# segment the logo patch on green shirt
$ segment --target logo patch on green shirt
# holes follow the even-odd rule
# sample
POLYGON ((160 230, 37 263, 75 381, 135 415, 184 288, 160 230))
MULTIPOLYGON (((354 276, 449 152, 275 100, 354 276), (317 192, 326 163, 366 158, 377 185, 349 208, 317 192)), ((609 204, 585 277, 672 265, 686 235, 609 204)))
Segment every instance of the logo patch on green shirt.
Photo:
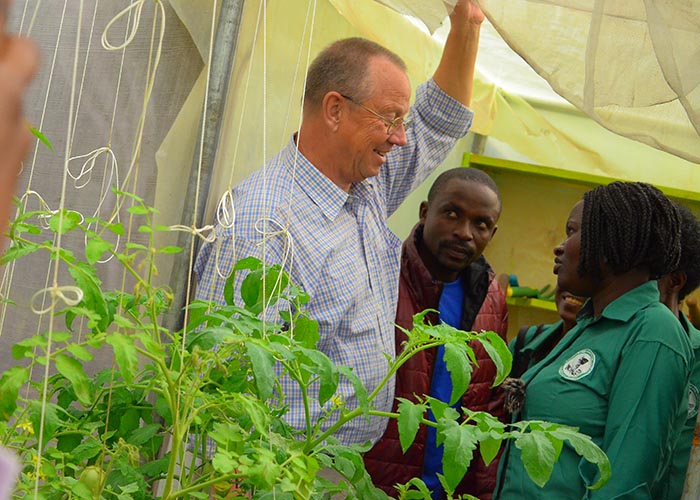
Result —
POLYGON ((564 378, 571 380, 577 380, 589 375, 595 366, 596 358, 594 352, 588 349, 583 349, 578 352, 567 360, 559 369, 559 374, 564 378))

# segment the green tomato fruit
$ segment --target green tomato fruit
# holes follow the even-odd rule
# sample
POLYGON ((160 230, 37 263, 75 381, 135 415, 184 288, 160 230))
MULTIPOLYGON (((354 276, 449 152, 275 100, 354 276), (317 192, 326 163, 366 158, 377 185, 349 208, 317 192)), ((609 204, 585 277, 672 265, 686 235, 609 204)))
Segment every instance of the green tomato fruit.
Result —
POLYGON ((94 496, 95 498, 99 498, 100 492, 101 491, 105 475, 103 470, 99 467, 95 466, 87 466, 82 472, 80 476, 79 481, 86 485, 94 496))

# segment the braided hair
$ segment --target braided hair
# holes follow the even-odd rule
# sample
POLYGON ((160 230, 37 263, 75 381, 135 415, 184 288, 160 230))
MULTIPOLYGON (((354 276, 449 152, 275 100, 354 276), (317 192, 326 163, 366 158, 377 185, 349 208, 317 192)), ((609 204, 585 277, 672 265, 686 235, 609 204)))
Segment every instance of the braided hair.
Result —
POLYGON ((694 290, 700 285, 700 222, 696 216, 685 206, 680 204, 676 204, 681 220, 681 255, 677 270, 686 274, 686 283, 683 288, 679 291, 679 300, 681 300, 694 290))
POLYGON ((661 191, 649 184, 638 182, 616 182, 604 186, 600 186, 584 194, 581 234, 581 251, 578 272, 582 276, 587 274, 599 280, 602 276, 601 267, 603 263, 617 275, 638 267, 647 267, 653 280, 677 268, 681 252, 681 224, 678 209, 661 191))

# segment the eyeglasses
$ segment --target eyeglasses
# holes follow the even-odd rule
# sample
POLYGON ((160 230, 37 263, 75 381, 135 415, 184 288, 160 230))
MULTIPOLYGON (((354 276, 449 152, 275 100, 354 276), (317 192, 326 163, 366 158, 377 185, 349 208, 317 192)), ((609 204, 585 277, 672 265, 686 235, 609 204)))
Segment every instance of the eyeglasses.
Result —
POLYGON ((358 106, 362 108, 381 120, 387 127, 387 135, 391 135, 393 131, 401 127, 406 128, 410 127, 412 120, 401 117, 396 118, 392 120, 382 115, 352 98, 346 95, 340 94, 343 98, 358 106))

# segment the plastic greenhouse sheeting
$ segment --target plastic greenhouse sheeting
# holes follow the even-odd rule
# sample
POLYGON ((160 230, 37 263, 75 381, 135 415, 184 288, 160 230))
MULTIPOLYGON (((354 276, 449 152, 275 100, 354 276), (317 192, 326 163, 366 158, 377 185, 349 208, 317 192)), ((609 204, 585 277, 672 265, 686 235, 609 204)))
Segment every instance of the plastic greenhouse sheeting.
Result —
MULTIPOLYGON (((700 162, 700 0, 480 0, 481 4, 490 21, 510 47, 527 61, 552 87, 555 91, 599 123, 613 131, 694 162, 700 162)), ((442 0, 377 0, 395 9, 422 19, 433 32, 436 28, 440 10, 445 11, 442 0)))

